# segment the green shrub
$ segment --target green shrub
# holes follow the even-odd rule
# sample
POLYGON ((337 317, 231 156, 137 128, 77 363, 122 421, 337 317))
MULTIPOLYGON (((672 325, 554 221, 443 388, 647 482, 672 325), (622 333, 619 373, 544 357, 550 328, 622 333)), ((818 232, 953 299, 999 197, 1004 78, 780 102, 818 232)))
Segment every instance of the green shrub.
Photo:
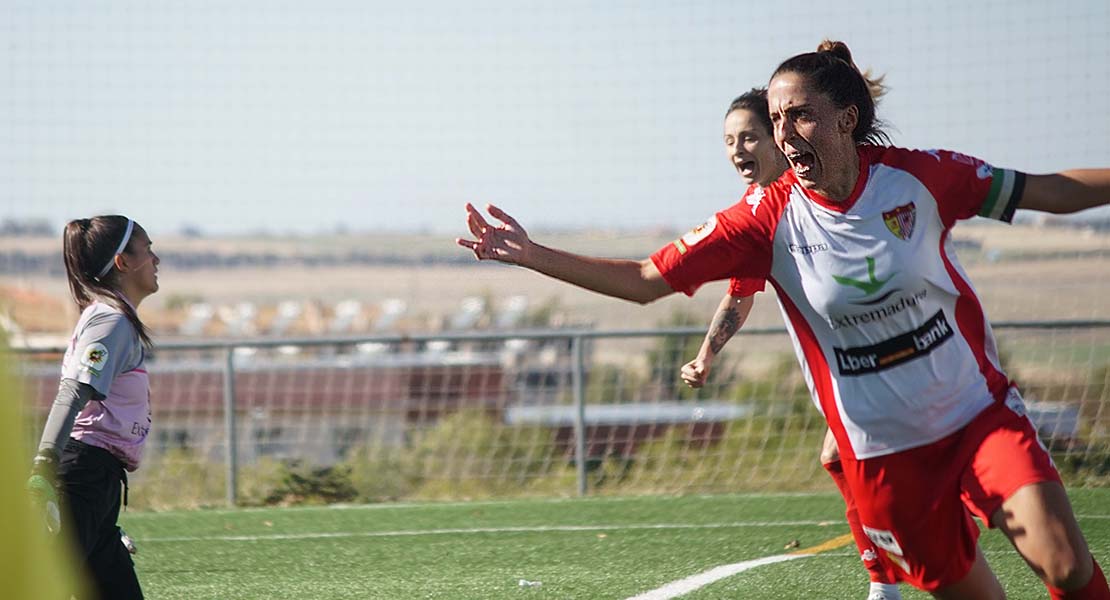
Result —
POLYGON ((317 466, 307 466, 298 461, 291 461, 285 465, 280 485, 273 489, 265 500, 266 504, 288 505, 309 504, 326 504, 353 501, 358 494, 351 481, 351 468, 343 465, 321 467, 317 466))

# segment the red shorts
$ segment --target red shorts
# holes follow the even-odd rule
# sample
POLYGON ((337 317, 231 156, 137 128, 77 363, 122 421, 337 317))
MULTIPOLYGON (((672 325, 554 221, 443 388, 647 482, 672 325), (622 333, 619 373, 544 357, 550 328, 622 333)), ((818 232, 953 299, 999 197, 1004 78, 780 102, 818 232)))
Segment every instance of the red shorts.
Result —
MULTIPOLYGON (((963 429, 932 444, 885 456, 855 461, 842 459, 847 479, 857 502, 864 531, 879 549, 883 559, 890 562, 901 580, 926 591, 934 591, 958 582, 966 576, 974 562, 979 529, 972 518, 973 514, 990 527, 990 516, 1019 488, 1037 482, 1060 482, 1060 477, 1018 398, 1013 409, 999 402, 987 408, 963 429)), ((1017 394, 1011 389, 1011 399, 1017 394)))

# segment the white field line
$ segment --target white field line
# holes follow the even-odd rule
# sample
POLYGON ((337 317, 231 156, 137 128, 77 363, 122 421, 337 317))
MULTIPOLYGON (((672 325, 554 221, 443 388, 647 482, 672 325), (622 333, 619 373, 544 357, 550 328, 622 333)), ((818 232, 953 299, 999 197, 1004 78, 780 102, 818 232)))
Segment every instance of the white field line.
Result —
POLYGON ((786 554, 761 558, 727 565, 723 565, 684 579, 678 580, 656 589, 630 598, 627 600, 668 600, 682 596, 717 581, 760 566, 808 557, 813 555, 801 554, 786 554))
POLYGON ((805 557, 812 557, 831 550, 835 550, 850 545, 853 541, 852 534, 845 534, 817 545, 785 554, 750 560, 732 564, 719 566, 689 577, 669 583, 663 586, 628 599, 629 600, 668 600, 682 596, 717 581, 760 566, 788 561, 805 557))
POLYGON ((138 542, 240 541, 257 541, 280 540, 392 537, 439 535, 538 532, 616 531, 625 530, 715 529, 757 527, 824 526, 842 524, 838 521, 820 520, 801 520, 796 521, 739 522, 700 524, 657 524, 625 525, 615 524, 514 527, 462 528, 421 530, 338 532, 314 532, 282 534, 187 536, 136 538, 138 542))
MULTIPOLYGON (((599 504, 633 502, 649 499, 666 501, 672 500, 733 498, 739 500, 747 499, 833 497, 838 494, 834 491, 820 491, 818 492, 781 492, 722 494, 717 495, 705 494, 681 496, 606 496, 584 497, 533 498, 486 500, 432 501, 402 502, 387 502, 364 504, 349 504, 339 503, 323 506, 255 507, 203 509, 204 514, 213 515, 278 511, 285 512, 384 510, 418 508, 442 508, 534 504, 595 503, 599 504)), ((196 513, 196 508, 161 512, 135 512, 130 518, 144 518, 179 513, 196 513)))
MULTIPOLYGON (((712 583, 757 567, 802 558, 834 555, 839 556, 843 553, 827 552, 830 550, 847 546, 851 535, 838 538, 817 546, 788 554, 778 555, 718 566, 698 574, 679 580, 674 581, 656 589, 629 598, 626 600, 670 600, 680 597, 712 583)), ((1108 519, 1110 515, 1078 515, 1078 519, 1108 519)), ((1006 554, 1006 552, 987 551, 986 554, 1006 554)))
MULTIPOLYGON (((699 494, 683 496, 621 496, 538 498, 460 501, 388 502, 365 504, 349 504, 339 503, 322 506, 256 507, 202 509, 205 515, 237 514, 278 511, 285 513, 289 512, 386 510, 418 508, 442 508, 465 507, 498 506, 528 504, 551 504, 580 503, 599 504, 633 502, 639 501, 649 498, 666 501, 672 500, 732 498, 737 500, 752 499, 787 498, 838 497, 836 491, 820 491, 816 492, 785 492, 718 494, 699 494)), ((188 509, 158 512, 134 512, 129 515, 130 519, 156 518, 170 514, 197 513, 197 509, 188 509)), ((1110 515, 1076 515, 1080 518, 1101 519, 1110 519, 1110 515)))

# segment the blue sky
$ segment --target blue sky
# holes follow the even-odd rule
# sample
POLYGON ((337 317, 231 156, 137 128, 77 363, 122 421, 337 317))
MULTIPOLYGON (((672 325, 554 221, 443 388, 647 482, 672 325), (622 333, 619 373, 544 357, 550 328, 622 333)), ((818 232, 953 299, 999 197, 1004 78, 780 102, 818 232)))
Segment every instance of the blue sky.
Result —
POLYGON ((886 74, 891 91, 879 107, 897 145, 954 149, 1030 173, 1110 165, 1110 3, 997 1, 787 3, 586 1, 532 2, 200 1, 196 2, 4 0, 0 108, 0 218, 45 218, 60 226, 66 219, 108 212, 128 213, 162 236, 191 224, 211 233, 300 232, 383 229, 462 233, 462 203, 496 202, 531 228, 686 228, 737 199, 741 185, 724 157, 720 131, 724 111, 732 97, 765 81, 782 58, 814 48, 824 36, 846 40, 860 65, 886 74))

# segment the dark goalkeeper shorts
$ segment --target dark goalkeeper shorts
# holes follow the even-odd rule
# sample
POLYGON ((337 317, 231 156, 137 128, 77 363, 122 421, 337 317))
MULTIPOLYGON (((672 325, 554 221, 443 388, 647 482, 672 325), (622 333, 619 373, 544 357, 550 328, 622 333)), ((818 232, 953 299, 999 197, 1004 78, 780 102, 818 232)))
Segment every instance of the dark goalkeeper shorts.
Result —
POLYGON ((122 542, 117 522, 121 504, 121 488, 126 476, 122 463, 106 450, 70 438, 62 454, 58 469, 58 478, 65 495, 66 513, 62 531, 67 532, 76 543, 97 600, 135 600, 143 598, 131 556, 122 542))

